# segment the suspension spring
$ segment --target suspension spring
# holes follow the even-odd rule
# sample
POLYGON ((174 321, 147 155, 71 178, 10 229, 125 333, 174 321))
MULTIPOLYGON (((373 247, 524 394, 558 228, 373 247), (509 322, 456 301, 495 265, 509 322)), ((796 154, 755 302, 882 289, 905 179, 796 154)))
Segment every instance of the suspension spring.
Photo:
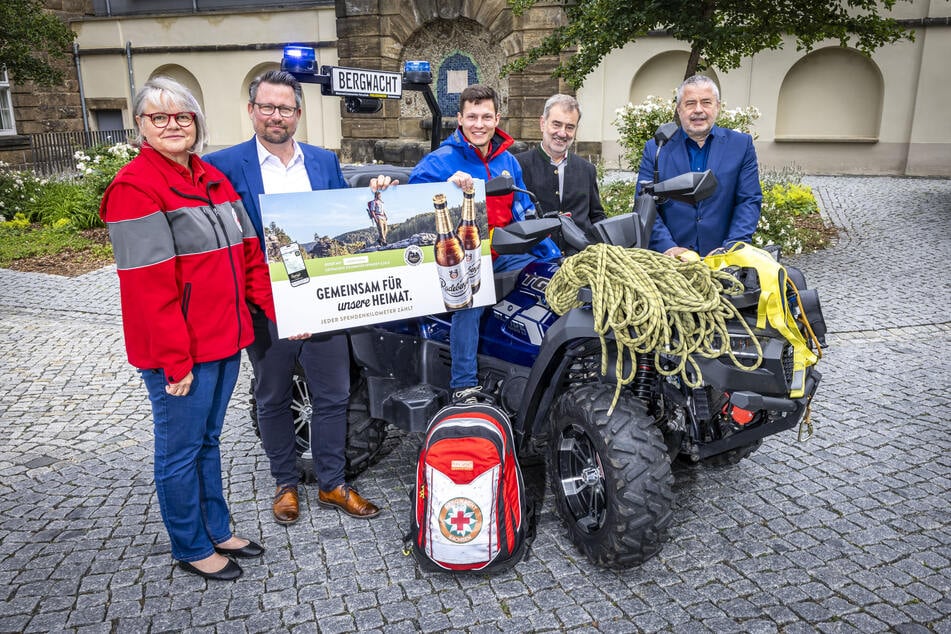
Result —
POLYGON ((634 379, 632 383, 632 390, 635 396, 644 402, 648 404, 652 401, 654 389, 658 375, 654 363, 654 359, 652 355, 644 353, 637 353, 636 358, 637 365, 634 379))

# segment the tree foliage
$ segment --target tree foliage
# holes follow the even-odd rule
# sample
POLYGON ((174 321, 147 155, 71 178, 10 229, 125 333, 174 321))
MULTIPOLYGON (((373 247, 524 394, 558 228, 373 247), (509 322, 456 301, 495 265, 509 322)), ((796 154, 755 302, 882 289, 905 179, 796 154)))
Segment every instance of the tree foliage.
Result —
MULTIPOLYGON (((577 89, 608 53, 655 31, 666 31, 669 35, 690 45, 691 52, 684 78, 710 66, 724 71, 737 68, 743 58, 765 50, 782 48, 784 35, 795 36, 797 50, 809 51, 825 39, 837 40, 841 46, 850 46, 868 54, 885 44, 904 38, 913 39, 913 35, 895 20, 880 15, 893 7, 897 0, 565 0, 566 24, 557 28, 536 47, 503 68, 503 73, 518 72, 542 57, 578 49, 553 72, 577 89)), ((514 13, 519 16, 536 4, 538 0, 508 0, 514 13)))
POLYGON ((52 86, 63 82, 63 72, 50 63, 50 59, 64 59, 76 34, 61 19, 46 11, 38 0, 1 0, 0 5, 0 65, 4 65, 12 78, 18 82, 34 81, 43 85, 52 86))

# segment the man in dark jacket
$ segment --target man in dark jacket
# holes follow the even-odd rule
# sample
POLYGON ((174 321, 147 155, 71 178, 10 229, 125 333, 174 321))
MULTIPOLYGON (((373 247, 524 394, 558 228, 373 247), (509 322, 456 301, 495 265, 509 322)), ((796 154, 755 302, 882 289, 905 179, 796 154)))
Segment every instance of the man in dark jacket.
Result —
POLYGON ((543 212, 556 212, 569 213, 574 221, 581 229, 590 234, 594 223, 606 218, 600 199, 595 166, 580 156, 570 153, 569 149, 575 137, 581 114, 579 104, 574 97, 564 94, 555 94, 546 101, 540 121, 542 140, 538 147, 515 155, 523 170, 523 176, 528 189, 534 193, 538 199, 543 212))

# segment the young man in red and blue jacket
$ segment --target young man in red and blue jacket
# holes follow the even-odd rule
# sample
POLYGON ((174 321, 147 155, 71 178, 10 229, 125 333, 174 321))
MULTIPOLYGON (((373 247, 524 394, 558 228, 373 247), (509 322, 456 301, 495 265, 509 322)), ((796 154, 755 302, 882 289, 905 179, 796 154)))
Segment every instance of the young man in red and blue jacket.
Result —
MULTIPOLYGON (((514 142, 510 136, 497 127, 500 119, 498 93, 489 86, 475 84, 467 87, 460 95, 456 131, 441 143, 440 147, 423 158, 410 174, 409 184, 448 181, 463 189, 471 188, 474 178, 489 180, 506 172, 513 177, 516 187, 525 189, 520 165, 508 149, 514 142)), ((477 361, 481 307, 453 311, 450 335, 451 372, 450 386, 454 402, 474 402, 482 388, 478 385, 477 361)), ((525 212, 534 208, 527 195, 516 192, 503 196, 493 196, 486 199, 487 220, 490 229, 525 219, 525 212)), ((529 254, 517 255, 493 255, 493 270, 499 272, 520 269, 535 259, 550 260, 560 257, 560 251, 550 239, 546 239, 529 254)))

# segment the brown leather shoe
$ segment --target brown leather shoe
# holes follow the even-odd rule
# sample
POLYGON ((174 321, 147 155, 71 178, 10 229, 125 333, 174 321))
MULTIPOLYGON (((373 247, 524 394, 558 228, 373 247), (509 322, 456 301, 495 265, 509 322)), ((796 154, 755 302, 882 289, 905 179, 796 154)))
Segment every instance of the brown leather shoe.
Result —
POLYGON ((343 484, 329 492, 320 490, 318 494, 318 502, 321 506, 337 508, 354 517, 368 519, 377 516, 380 512, 379 508, 364 498, 347 484, 343 484))
POLYGON ((295 523, 299 517, 299 503, 297 487, 294 485, 282 485, 277 487, 277 489, 272 506, 272 510, 275 520, 278 524, 287 525, 295 523))

